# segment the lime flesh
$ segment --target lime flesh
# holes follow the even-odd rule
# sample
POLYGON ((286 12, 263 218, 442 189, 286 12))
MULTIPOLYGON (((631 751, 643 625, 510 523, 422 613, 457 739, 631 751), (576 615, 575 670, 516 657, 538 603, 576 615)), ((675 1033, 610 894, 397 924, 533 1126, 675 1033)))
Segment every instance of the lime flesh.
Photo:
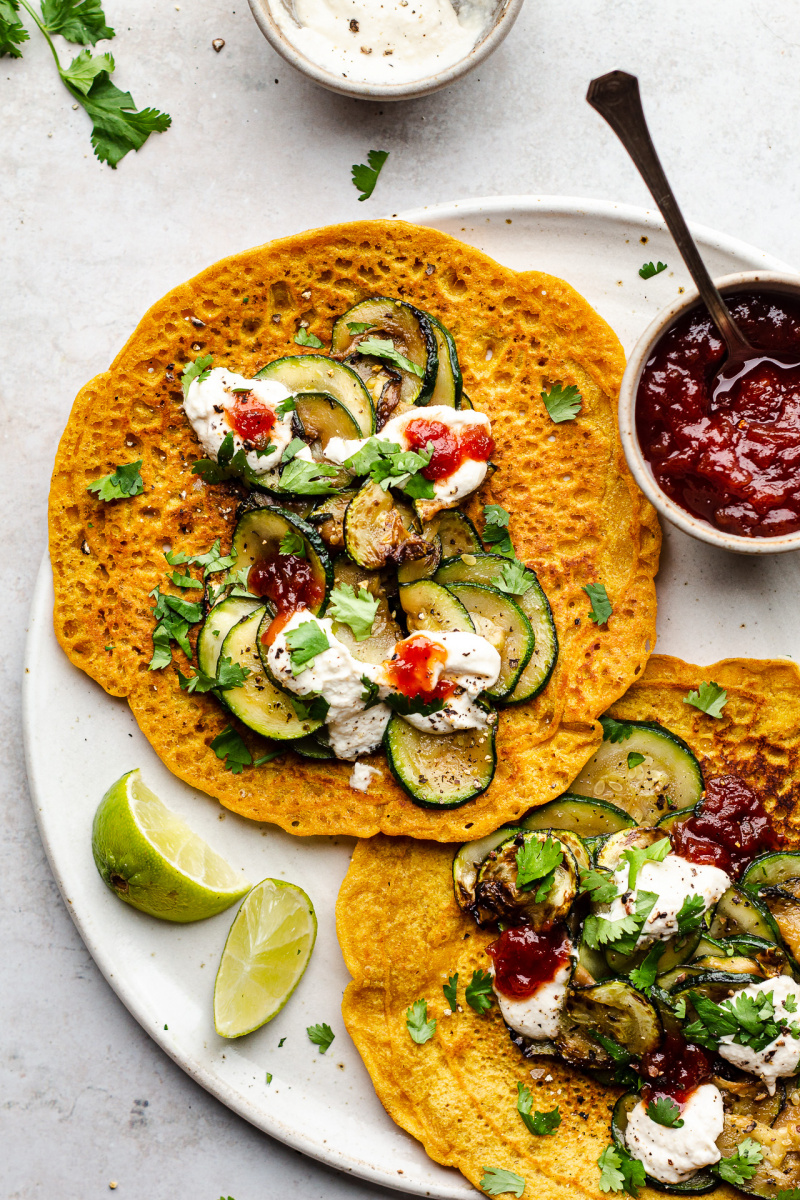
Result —
POLYGON ((272 1019, 283 1007, 297 986, 308 964, 316 937, 317 923, 312 903, 304 891, 295 885, 274 879, 265 879, 253 888, 244 901, 232 925, 223 952, 215 984, 214 1003, 215 1028, 220 1036, 232 1038, 251 1032, 272 1019))
POLYGON ((127 773, 107 790, 95 814, 92 832, 92 850, 96 866, 105 883, 122 900, 140 910, 158 918, 183 923, 199 920, 215 915, 239 900, 250 889, 250 884, 158 799, 143 782, 138 769, 127 773))

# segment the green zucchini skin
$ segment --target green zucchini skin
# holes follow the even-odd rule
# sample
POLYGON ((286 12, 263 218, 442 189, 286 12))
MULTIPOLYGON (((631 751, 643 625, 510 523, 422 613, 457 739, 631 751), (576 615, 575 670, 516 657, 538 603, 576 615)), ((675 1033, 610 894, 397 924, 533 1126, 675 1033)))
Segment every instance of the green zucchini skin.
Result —
POLYGON ((463 380, 455 341, 451 333, 434 315, 425 313, 432 326, 437 345, 438 366, 437 375, 433 391, 428 401, 429 405, 446 405, 456 409, 460 407, 463 388, 463 380))
POLYGON ((480 631, 479 617, 487 619, 506 631, 506 639, 501 652, 501 668, 499 678, 492 687, 486 689, 486 695, 495 700, 502 700, 513 691, 534 650, 534 638, 530 623, 520 607, 507 595, 490 586, 474 583, 453 583, 446 587, 464 606, 476 627, 480 631))
POLYGON ((441 632, 475 632, 475 628, 469 613, 463 603, 448 589, 431 580, 423 580, 401 585, 399 591, 400 604, 405 612, 409 633, 418 631, 441 632))
POLYGON ((742 876, 740 882, 743 887, 756 890, 762 887, 775 887, 790 879, 800 879, 800 853, 775 852, 762 855, 752 861, 742 876))
POLYGON ((448 735, 431 735, 418 730, 396 713, 389 721, 384 736, 384 746, 389 767, 394 777, 415 803, 424 808, 437 809, 460 807, 487 789, 493 778, 496 767, 495 724, 481 730, 470 730, 448 735))
POLYGON ((269 506, 256 508, 245 512, 240 518, 234 532, 232 546, 236 553, 237 566, 252 565, 261 559, 280 554, 280 541, 289 532, 297 533, 303 538, 306 557, 322 592, 322 600, 310 610, 316 614, 324 612, 333 582, 333 567, 324 542, 313 527, 294 513, 284 509, 269 506))
POLYGON ((431 321, 427 314, 404 301, 378 295, 359 302, 339 317, 333 325, 331 352, 337 359, 358 354, 360 341, 376 337, 391 341, 396 349, 424 372, 422 378, 393 364, 389 364, 399 370, 402 378, 400 399, 402 403, 428 404, 436 383, 439 364, 437 342, 431 321), (366 333, 356 334, 348 329, 348 323, 367 323, 370 327, 366 333))
POLYGON ((571 830, 583 838, 607 835, 635 825, 633 818, 617 807, 604 801, 594 801, 566 793, 531 812, 519 823, 523 828, 534 829, 553 828, 571 830))
POLYGON ((264 602, 256 598, 238 597, 227 597, 211 608, 205 620, 197 640, 196 652, 198 665, 203 672, 212 677, 216 677, 224 639, 233 626, 256 609, 264 606, 264 602))
POLYGON ((777 944, 781 943, 780 933, 774 919, 765 906, 740 887, 734 885, 723 894, 718 902, 708 931, 713 938, 723 938, 740 934, 751 935, 777 944))
POLYGON ((612 978, 586 988, 569 988, 560 1023, 561 1027, 556 1042, 560 1053, 567 1063, 583 1068, 603 1069, 613 1065, 610 1055, 587 1031, 597 1031, 614 1040, 633 1056, 638 1057, 658 1047, 664 1033, 657 1010, 647 998, 633 988, 628 979, 612 978))
POLYGON ((375 432, 375 412, 371 397, 357 373, 344 364, 326 356, 309 354, 286 356, 269 363, 256 374, 255 378, 280 381, 294 396, 309 393, 329 395, 349 411, 360 432, 359 436, 366 438, 375 432))
POLYGON ((426 528, 439 536, 442 542, 443 558, 442 565, 454 556, 459 556, 465 553, 477 556, 483 552, 483 547, 475 527, 467 515, 458 509, 442 510, 426 523, 426 528))
MULTIPOLYGON (((717 1175, 706 1169, 701 1169, 691 1179, 679 1184, 671 1184, 663 1183, 646 1174, 646 1184, 658 1190, 676 1195, 703 1195, 715 1190, 720 1181, 717 1175)), ((612 1140, 617 1148, 627 1151, 625 1139, 625 1131, 627 1127, 628 1115, 641 1098, 637 1092, 631 1091, 620 1097, 616 1103, 612 1114, 611 1123, 612 1140)))

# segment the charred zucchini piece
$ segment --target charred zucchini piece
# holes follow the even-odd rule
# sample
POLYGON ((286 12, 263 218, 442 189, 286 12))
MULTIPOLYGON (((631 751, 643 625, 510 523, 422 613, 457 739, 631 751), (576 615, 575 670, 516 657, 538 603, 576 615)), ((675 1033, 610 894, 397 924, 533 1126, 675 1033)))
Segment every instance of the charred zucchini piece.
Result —
POLYGON ((398 583, 410 583, 433 576, 441 560, 442 554, 441 542, 438 535, 429 535, 428 531, 424 530, 423 535, 430 548, 429 552, 422 558, 411 560, 400 565, 397 570, 397 577, 398 583))
POLYGON ((497 681, 492 687, 486 690, 486 694, 496 700, 503 699, 512 692, 523 670, 533 653, 534 639, 530 623, 520 607, 507 595, 494 588, 474 583, 452 583, 447 588, 462 603, 469 613, 477 633, 495 646, 501 657, 501 670, 497 681))
POLYGON ((474 525, 464 513, 456 509, 449 509, 439 513, 426 523, 426 528, 440 537, 443 551, 443 563, 453 557, 468 554, 478 556, 482 551, 482 545, 474 525))
POLYGON ((276 687, 263 669, 258 646, 262 623, 271 621, 272 614, 261 606, 233 627, 224 639, 221 654, 250 672, 242 686, 223 690, 220 694, 229 709, 244 724, 263 736, 278 741, 294 740, 312 733, 322 725, 321 721, 299 719, 287 694, 276 687))
POLYGON ((367 481, 347 507, 344 518, 344 535, 346 551, 354 561, 364 568, 376 570, 391 562, 396 564, 425 557, 430 551, 430 545, 421 535, 410 509, 388 491, 384 491, 377 483, 367 481))
POLYGON ((255 378, 274 380, 282 383, 296 398, 307 393, 327 395, 340 403, 350 415, 358 429, 358 436, 365 438, 375 432, 375 412, 370 395, 356 372, 344 364, 326 356, 309 354, 283 357, 268 364, 257 373, 255 378))
POLYGON ((321 538, 329 550, 341 550, 344 546, 344 518, 346 509, 350 502, 358 493, 358 489, 348 489, 328 498, 314 509, 306 519, 318 532, 321 538))
POLYGON ((370 395, 376 412, 376 428, 380 430, 400 403, 403 379, 402 373, 381 360, 363 357, 356 354, 345 359, 345 364, 357 373, 370 395))
POLYGON ((631 828, 622 830, 608 837, 597 855, 597 862, 598 866, 614 871, 621 862, 624 851, 630 849, 644 849, 665 838, 665 834, 656 828, 636 826, 631 828))
POLYGON ((400 400, 405 404, 428 404, 436 382, 438 363, 437 344, 431 321, 425 313, 404 301, 385 297, 373 297, 358 303, 338 318, 333 327, 331 353, 336 358, 343 359, 355 354, 380 362, 386 362, 395 369, 399 370, 402 377, 400 400), (414 364, 419 374, 410 371, 390 359, 383 359, 380 354, 364 354, 360 346, 376 341, 390 342, 396 352, 414 364), (351 325, 368 326, 366 330, 350 329, 351 325))
MULTIPOLYGON (((677 1184, 667 1184, 646 1175, 646 1183, 657 1190, 680 1195, 701 1195, 712 1191, 718 1186, 720 1181, 717 1175, 708 1169, 701 1169, 685 1182, 677 1184)), ((612 1113, 611 1128, 613 1142, 620 1149, 627 1151, 625 1137, 628 1121, 628 1117, 641 1098, 638 1092, 632 1090, 619 1098, 612 1113)))
POLYGON ((437 345, 438 367, 435 386, 428 402, 431 405, 445 405, 458 409, 460 405, 463 388, 463 381, 454 339, 449 331, 439 320, 430 313, 425 313, 432 326, 437 345))
POLYGON ((475 903, 475 889, 479 868, 489 853, 506 840, 514 826, 504 826, 483 838, 464 844, 456 854, 453 863, 453 880, 455 897, 460 907, 467 911, 471 911, 475 903))
POLYGON ((461 552, 444 559, 437 572, 436 580, 446 586, 465 582, 496 586, 504 568, 510 560, 502 555, 482 552, 479 548, 477 552, 471 551, 461 552))
POLYGON ((734 885, 723 894, 716 907, 708 931, 711 937, 718 939, 735 936, 739 934, 750 935, 777 944, 780 940, 779 930, 775 920, 764 906, 750 895, 746 894, 741 888, 734 885))
MULTIPOLYGON (((578 834, 571 830, 559 828, 554 828, 549 832, 571 850, 576 861, 579 871, 588 869, 591 865, 591 855, 582 839, 578 834)), ((522 828, 527 829, 528 827, 523 820, 522 828)))
POLYGON ((625 980, 612 979, 591 987, 580 989, 569 989, 560 1020, 560 1030, 556 1041, 560 1053, 567 1062, 585 1068, 605 1068, 613 1065, 613 1058, 591 1034, 596 1033, 613 1040, 630 1054, 637 1058, 657 1048, 662 1038, 662 1026, 657 1012, 653 1005, 625 980))
POLYGON ((238 597, 230 597, 221 601, 210 610, 199 634, 196 648, 198 667, 209 676, 216 677, 218 664, 224 639, 233 626, 256 609, 263 606, 263 602, 256 598, 238 597))
POLYGON ((380 600, 370 636, 361 642, 356 640, 349 626, 334 622, 333 632, 348 648, 353 656, 362 662, 378 665, 392 655, 397 642, 403 638, 403 633, 391 613, 383 587, 383 582, 379 573, 365 571, 343 555, 334 561, 334 585, 347 584, 358 592, 362 587, 380 600))
POLYGON ((409 633, 424 630, 432 632, 475 632, 475 627, 469 614, 463 604, 447 589, 428 579, 414 583, 401 585, 399 593, 399 599, 406 616, 409 633))
POLYGON ((232 548, 236 553, 237 568, 276 558, 281 555, 280 544, 287 534, 299 535, 303 539, 304 552, 320 595, 319 601, 309 608, 315 614, 324 610, 333 577, 332 565, 326 549, 320 537, 313 527, 291 512, 277 507, 260 507, 244 513, 238 521, 233 537, 232 548))
MULTIPOLYGON (((324 461, 327 444, 332 437, 357 439, 361 437, 359 425, 348 409, 334 397, 321 393, 306 393, 295 397, 295 413, 300 429, 300 435, 307 443, 315 461, 324 461)), ((338 476, 330 478, 331 485, 338 488, 347 487, 352 481, 352 474, 342 467, 338 476)))
POLYGON ((659 984, 677 998, 684 997, 687 1002, 687 1012, 692 1011, 690 992, 694 991, 718 1003, 732 995, 737 991, 754 983, 759 984, 765 981, 760 973, 727 970, 723 971, 693 972, 689 965, 685 964, 664 976, 664 983, 659 979, 659 984))
MULTIPOLYGON (((680 937, 673 937, 663 944, 664 948, 659 963, 659 974, 668 974, 692 958, 701 937, 701 931, 697 930, 680 937)), ((638 948, 632 955, 624 955, 610 947, 605 950, 605 956, 611 972, 616 975, 629 975, 630 971, 641 963, 652 947, 652 942, 638 948)))
POLYGON ((508 834, 503 842, 487 855, 480 867, 475 888, 476 902, 482 921, 497 919, 530 924, 535 929, 548 929, 566 917, 577 894, 578 886, 578 867, 571 847, 559 838, 556 832, 516 830, 508 834), (530 887, 521 889, 517 887, 518 867, 517 856, 524 846, 532 842, 544 843, 549 840, 557 841, 562 852, 561 862, 556 866, 552 882, 545 896, 540 901, 536 899, 541 880, 533 883, 530 887))
POLYGON ((572 830, 582 838, 608 835, 634 826, 635 822, 629 815, 613 805, 600 801, 593 801, 566 793, 558 798, 530 812, 520 823, 525 828, 534 829, 555 828, 572 830))
POLYGON ((393 715, 383 738, 389 766, 395 778, 416 804, 426 808, 453 808, 464 804, 487 789, 493 778, 496 766, 495 725, 491 724, 486 729, 463 731, 448 735, 433 735, 422 732, 398 715, 393 715))
POLYGON ((313 733, 305 737, 292 742, 290 748, 301 757, 322 761, 335 759, 335 755, 329 746, 318 739, 313 733))
POLYGON ((608 800, 629 812, 641 824, 651 824, 668 812, 693 807, 701 800, 704 785, 700 766, 688 745, 665 728, 651 723, 631 721, 623 724, 632 732, 621 740, 613 742, 608 737, 571 786, 576 794, 608 800), (628 759, 632 753, 643 756, 644 761, 629 768, 628 759))
MULTIPOLYGON (((796 886, 800 881, 800 854, 783 852, 764 854, 753 860, 741 878, 741 885, 747 888, 775 887, 790 881, 796 886)), ((795 895, 794 890, 790 894, 795 895)))
MULTIPOLYGON (((748 1136, 762 1145, 763 1158, 752 1178, 738 1185, 742 1192, 769 1200, 775 1200, 779 1193, 792 1194, 800 1185, 800 1134, 796 1107, 786 1099, 785 1088, 777 1087, 775 1097, 755 1098, 764 1094, 763 1084, 753 1083, 747 1091, 729 1100, 727 1092, 722 1091, 726 1112, 723 1132, 717 1144, 725 1157, 735 1154, 737 1146, 748 1136)), ((728 1081, 714 1080, 723 1090, 728 1081)), ((793 1081, 788 1081, 788 1087, 793 1088, 793 1081)))

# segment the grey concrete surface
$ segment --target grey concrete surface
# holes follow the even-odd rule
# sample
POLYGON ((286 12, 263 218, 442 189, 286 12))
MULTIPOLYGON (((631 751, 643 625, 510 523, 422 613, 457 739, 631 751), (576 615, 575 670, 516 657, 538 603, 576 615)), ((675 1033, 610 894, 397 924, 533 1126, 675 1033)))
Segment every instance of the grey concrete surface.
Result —
POLYGON ((109 362, 145 308, 171 286, 226 253, 309 226, 470 196, 534 193, 599 197, 646 205, 646 193, 618 145, 583 99, 589 78, 618 66, 639 73, 655 138, 688 217, 755 243, 786 261, 800 264, 797 79, 800 65, 800 9, 789 0, 681 0, 659 5, 623 0, 528 0, 514 31, 492 60, 446 92, 398 106, 351 101, 319 90, 283 64, 260 36, 244 0, 106 0, 108 21, 115 27, 116 82, 140 104, 170 111, 174 126, 112 172, 93 158, 85 114, 74 111, 41 38, 34 34, 22 60, 0 59, 0 425, 5 627, 11 634, 0 655, 3 783, 0 1084, 0 1193, 12 1200, 87 1200, 108 1194, 111 1180, 124 1200, 308 1197, 375 1197, 388 1194, 305 1159, 254 1130, 197 1087, 146 1037, 99 975, 68 917, 47 869, 27 796, 19 713, 19 687, 29 597, 45 541, 45 501, 55 447, 76 389, 109 362), (372 201, 358 204, 349 171, 373 147, 391 152, 372 201), (218 55, 210 45, 219 36, 227 43, 218 55))

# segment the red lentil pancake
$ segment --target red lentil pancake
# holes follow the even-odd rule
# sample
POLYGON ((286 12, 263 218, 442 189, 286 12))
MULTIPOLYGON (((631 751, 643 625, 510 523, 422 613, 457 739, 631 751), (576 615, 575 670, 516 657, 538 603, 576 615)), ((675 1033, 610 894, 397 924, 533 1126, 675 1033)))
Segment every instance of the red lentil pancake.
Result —
MULTIPOLYGON (((446 1018, 442 986, 455 971, 463 982, 488 964, 485 948, 497 932, 478 928, 457 904, 453 894, 452 861, 458 846, 378 836, 357 845, 337 902, 337 931, 344 958, 353 979, 343 997, 343 1016, 383 1104, 395 1122, 419 1140, 434 1161, 458 1168, 477 1188, 486 1165, 513 1171, 527 1180, 526 1194, 545 1200, 568 1200, 577 1195, 599 1200, 597 1157, 609 1141, 610 1109, 624 1089, 603 1086, 557 1059, 526 1059, 512 1043, 496 1006, 483 1017, 464 1004, 463 1011, 446 1018), (559 1105, 562 1122, 553 1137, 531 1137, 516 1112, 517 1082, 532 1088, 535 1108, 543 1113, 559 1105), (428 1017, 437 1019, 434 1038, 422 1046, 414 1044, 406 1028, 406 1009, 418 999, 427 999, 428 1017)), ((689 743, 706 775, 738 774, 759 791, 775 825, 791 846, 800 843, 800 673, 793 663, 770 660, 726 660, 709 667, 698 667, 658 654, 651 658, 643 675, 610 711, 621 720, 658 721, 689 743), (682 702, 689 691, 710 678, 728 691, 722 719, 713 719, 682 702)), ((724 1184, 713 1194, 723 1200, 741 1195, 724 1184)), ((644 1189, 642 1196, 663 1194, 644 1189)))
MULTIPOLYGON (((473 836, 564 790, 600 742, 597 718, 643 670, 655 637, 655 575, 661 541, 657 518, 629 476, 620 447, 615 410, 624 357, 615 333, 567 283, 536 272, 515 273, 445 234, 397 221, 374 221, 329 227, 268 244, 220 261, 152 306, 108 370, 82 388, 57 453, 50 498, 50 549, 55 585, 55 631, 68 657, 114 696, 126 697, 143 732, 167 766, 182 779, 247 817, 272 822, 298 835, 386 833, 444 840, 473 836), (191 470, 202 451, 182 408, 180 374, 185 364, 202 354, 249 377, 275 357, 304 352, 293 340, 301 321, 327 344, 334 319, 358 300, 378 293, 406 298, 437 316, 454 333, 469 397, 491 419, 499 469, 473 500, 473 516, 488 502, 504 505, 511 513, 510 530, 519 558, 535 567, 553 610, 561 649, 553 676, 539 697, 501 712, 496 777, 486 792, 457 810, 430 811, 416 806, 390 777, 382 754, 373 758, 385 774, 366 794, 350 788, 348 763, 302 760, 290 753, 234 776, 209 746, 231 720, 211 696, 183 693, 175 670, 149 671, 153 626, 151 589, 166 584, 164 548, 199 554, 217 538, 228 548, 243 488, 237 483, 206 485, 191 470), (134 459, 142 459, 143 493, 107 504, 86 491, 89 482, 134 459), (584 401, 578 419, 557 424, 550 419, 540 395, 555 382, 578 386, 584 401), (584 584, 602 581, 615 609, 606 627, 592 624, 584 584)), ((242 728, 254 758, 264 743, 242 728)), ((183 655, 176 650, 174 662, 186 671, 183 655)))

